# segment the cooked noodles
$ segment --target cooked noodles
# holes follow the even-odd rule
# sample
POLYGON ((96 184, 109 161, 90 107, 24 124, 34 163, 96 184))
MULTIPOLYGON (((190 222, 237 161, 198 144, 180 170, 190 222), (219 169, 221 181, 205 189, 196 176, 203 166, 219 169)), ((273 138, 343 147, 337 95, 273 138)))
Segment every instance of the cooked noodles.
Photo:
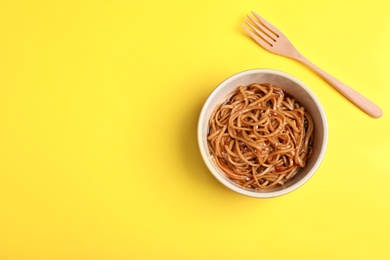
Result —
POLYGON ((278 87, 268 83, 263 84, 253 84, 246 86, 240 86, 233 92, 229 94, 213 112, 209 121, 208 143, 211 155, 215 162, 231 180, 241 186, 251 189, 258 190, 281 186, 284 186, 286 182, 298 174, 301 168, 304 168, 312 153, 313 129, 313 121, 310 115, 298 101, 285 93, 278 87))

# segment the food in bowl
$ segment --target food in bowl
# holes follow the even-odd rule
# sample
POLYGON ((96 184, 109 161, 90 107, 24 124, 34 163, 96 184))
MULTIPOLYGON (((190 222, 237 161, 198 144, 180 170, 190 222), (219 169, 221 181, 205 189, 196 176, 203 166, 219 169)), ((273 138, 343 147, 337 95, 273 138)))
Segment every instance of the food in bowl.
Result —
POLYGON ((311 116, 305 108, 299 101, 276 85, 269 83, 253 83, 245 86, 241 85, 220 101, 210 117, 207 138, 210 154, 215 163, 231 181, 244 188, 256 190, 261 190, 284 186, 286 182, 298 175, 301 169, 305 167, 312 154, 312 150, 314 123, 311 116))
MULTIPOLYGON (((200 112, 198 124, 197 138, 201 155, 205 164, 215 178, 226 187, 240 194, 257 198, 271 198, 287 194, 297 189, 307 182, 316 172, 323 160, 326 151, 328 140, 328 125, 326 115, 321 103, 317 97, 307 85, 298 79, 284 72, 272 69, 250 69, 234 74, 223 81, 211 92, 204 104, 200 112), (297 173, 282 185, 278 182, 271 186, 267 183, 267 188, 244 187, 233 180, 219 167, 212 153, 212 148, 208 139, 210 131, 210 121, 215 110, 230 98, 239 86, 247 87, 254 83, 263 84, 267 83, 280 88, 283 92, 285 101, 289 98, 295 100, 299 106, 303 107, 305 112, 310 115, 313 122, 313 127, 311 136, 308 140, 309 144, 306 159, 306 165, 300 169, 297 173)), ((283 168, 276 167, 279 171, 283 168)), ((234 149, 234 146, 227 148, 234 149)), ((251 117, 247 117, 247 122, 251 117)), ((306 131, 310 131, 307 127, 306 131)))

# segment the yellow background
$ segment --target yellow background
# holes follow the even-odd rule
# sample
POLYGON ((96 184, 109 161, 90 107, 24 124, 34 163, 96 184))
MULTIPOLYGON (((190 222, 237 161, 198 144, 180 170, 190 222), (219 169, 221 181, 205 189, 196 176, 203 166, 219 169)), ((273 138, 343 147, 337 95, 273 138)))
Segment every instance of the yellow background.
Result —
POLYGON ((0 7, 0 259, 346 259, 390 259, 390 172, 389 168, 390 126, 390 22, 388 1, 292 0, 180 1, 3 1, 0 7), (264 200, 245 197, 225 188, 210 174, 200 156, 196 138, 197 119, 204 101, 217 84, 234 73, 251 68, 273 68, 292 74, 310 86, 322 102, 329 121, 329 145, 324 161, 315 176, 300 189, 282 197, 264 200), (292 60, 266 52, 249 38, 240 25, 250 10, 255 10, 282 30, 303 54, 313 62, 368 97, 382 107, 385 116, 377 120, 367 116, 306 67, 292 60))

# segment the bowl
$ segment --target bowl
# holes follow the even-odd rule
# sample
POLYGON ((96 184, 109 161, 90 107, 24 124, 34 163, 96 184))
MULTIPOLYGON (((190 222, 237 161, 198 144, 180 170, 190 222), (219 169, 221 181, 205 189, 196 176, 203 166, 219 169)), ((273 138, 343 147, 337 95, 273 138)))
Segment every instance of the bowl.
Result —
POLYGON ((225 186, 233 191, 246 196, 258 198, 269 198, 284 195, 299 188, 311 178, 317 170, 323 160, 326 150, 328 139, 328 124, 324 110, 319 100, 309 87, 298 79, 284 72, 272 69, 252 69, 237 73, 228 78, 218 85, 212 92, 204 104, 199 117, 197 133, 198 143, 201 155, 206 165, 215 178, 225 186), (305 167, 294 177, 288 181, 282 186, 261 190, 256 190, 243 187, 231 181, 219 167, 215 163, 210 154, 207 138, 209 128, 208 124, 211 114, 222 99, 241 85, 246 86, 253 83, 270 83, 279 87, 299 101, 311 115, 314 123, 313 152, 305 167))

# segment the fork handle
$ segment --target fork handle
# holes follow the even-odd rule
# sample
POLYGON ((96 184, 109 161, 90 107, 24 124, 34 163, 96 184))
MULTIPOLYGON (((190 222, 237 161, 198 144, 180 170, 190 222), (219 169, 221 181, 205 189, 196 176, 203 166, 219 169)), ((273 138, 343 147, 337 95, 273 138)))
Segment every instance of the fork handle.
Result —
POLYGON ((343 95, 349 99, 349 100, 366 113, 372 117, 377 118, 381 117, 383 114, 381 108, 367 98, 362 95, 358 92, 342 82, 332 76, 318 67, 302 55, 298 55, 294 57, 294 58, 310 67, 315 71, 327 81, 343 95))

